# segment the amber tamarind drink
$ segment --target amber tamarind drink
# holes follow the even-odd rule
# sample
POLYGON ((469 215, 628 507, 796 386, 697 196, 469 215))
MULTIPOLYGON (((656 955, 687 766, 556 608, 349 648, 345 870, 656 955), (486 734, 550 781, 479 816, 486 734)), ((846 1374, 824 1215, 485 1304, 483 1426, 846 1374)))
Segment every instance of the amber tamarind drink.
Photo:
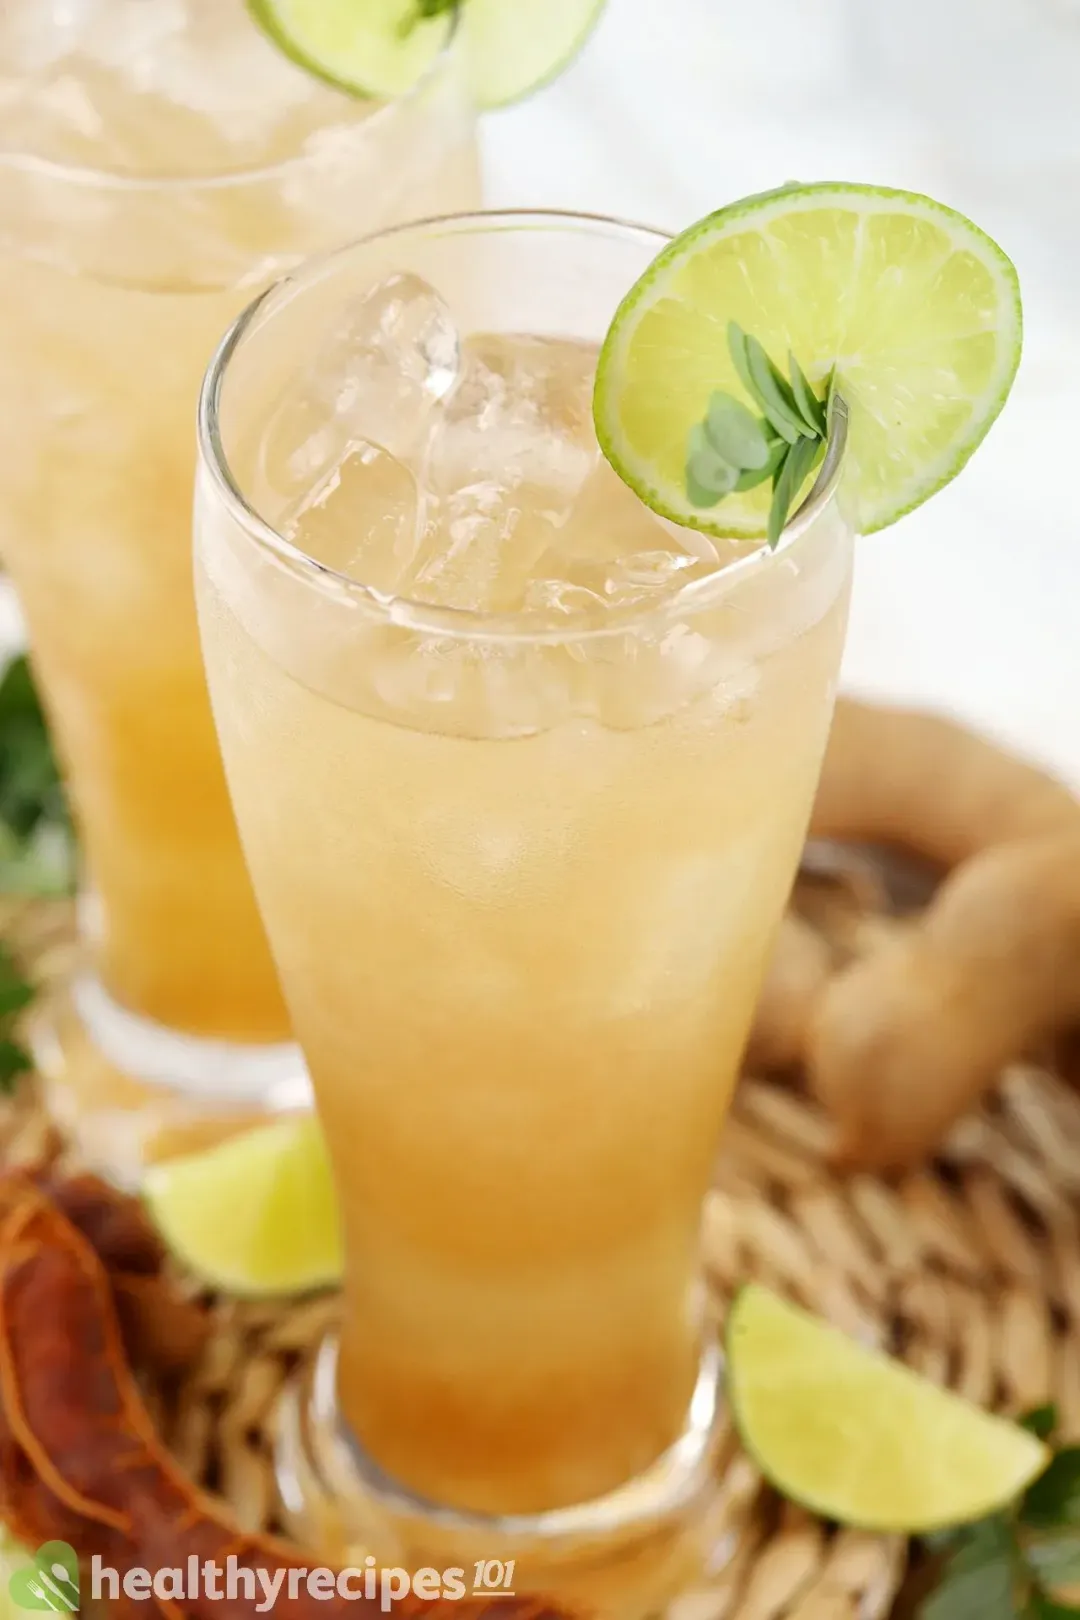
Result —
MULTIPOLYGON (((101 994, 91 1000, 122 1049, 130 1033, 136 1042, 119 1068, 185 1083, 153 1049, 154 1030, 241 1047, 287 1040, 288 1019, 236 836, 205 691, 189 574, 195 407, 201 376, 220 334, 257 289, 306 254, 397 219, 475 203, 477 184, 472 121, 453 48, 400 103, 353 101, 300 71, 259 34, 242 0, 5 0, 0 23, 0 551, 21 593, 37 673, 65 763, 86 858, 90 902, 84 909, 101 994)), ((119 1077, 86 1104, 152 1110, 150 1093, 119 1077)), ((110 1067, 83 1054, 82 1078, 110 1067)), ((215 1047, 203 1085, 225 1070, 215 1047)), ((200 1068, 196 1045, 182 1069, 200 1068)))
POLYGON ((204 389, 196 548, 197 596, 213 705, 244 846, 333 1157, 346 1241, 348 1282, 336 1384, 345 1424, 375 1467, 419 1498, 476 1515, 531 1515, 596 1500, 647 1470, 683 1431, 706 1344, 698 1285, 697 1230, 714 1154, 766 958, 796 868, 827 731, 847 609, 851 538, 827 487, 773 553, 713 541, 655 518, 600 458, 590 412, 598 342, 619 299, 662 243, 653 233, 592 221, 480 216, 399 231, 303 270, 234 327, 204 389), (322 463, 297 487, 296 444, 343 375, 356 382, 346 407, 320 418, 322 463))

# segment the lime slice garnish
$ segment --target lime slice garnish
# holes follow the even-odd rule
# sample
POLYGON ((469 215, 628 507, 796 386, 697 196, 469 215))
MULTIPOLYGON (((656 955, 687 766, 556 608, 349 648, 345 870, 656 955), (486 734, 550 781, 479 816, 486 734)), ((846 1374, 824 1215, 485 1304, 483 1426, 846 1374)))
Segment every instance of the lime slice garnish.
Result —
POLYGON ((728 1398, 742 1442, 769 1481, 786 1496, 822 1516, 865 1529, 915 1534, 975 1520, 1010 1503, 1041 1473, 1051 1459, 1048 1449, 1029 1432, 966 1402, 758 1286, 743 1287, 729 1311, 726 1334, 728 1398))
POLYGON ((479 107, 487 110, 516 101, 555 78, 580 50, 603 9, 604 0, 462 0, 456 8, 452 0, 248 0, 255 20, 295 62, 348 92, 367 97, 394 98, 411 89, 446 46, 456 27, 460 27, 473 97, 479 107))
POLYGON ((150 1211, 168 1245, 195 1274, 213 1286, 244 1295, 290 1293, 331 1284, 341 1277, 342 1257, 336 1199, 322 1133, 313 1115, 294 1115, 231 1138, 206 1151, 166 1161, 148 1170, 144 1190, 150 1211))
POLYGON ((836 385, 851 411, 843 482, 857 528, 865 533, 884 527, 928 498, 959 473, 1004 405, 1019 363, 1022 325, 1019 285, 1013 264, 993 241, 962 215, 921 195, 869 186, 824 183, 792 185, 733 204, 693 226, 664 249, 622 302, 602 347, 593 406, 600 445, 618 473, 652 509, 671 519, 722 537, 761 537, 771 501, 768 484, 730 493, 708 510, 690 500, 686 477, 688 450, 717 390, 757 409, 734 362, 728 339, 731 322, 756 339, 773 361, 786 370, 793 355, 812 388, 820 393, 835 366, 836 385))

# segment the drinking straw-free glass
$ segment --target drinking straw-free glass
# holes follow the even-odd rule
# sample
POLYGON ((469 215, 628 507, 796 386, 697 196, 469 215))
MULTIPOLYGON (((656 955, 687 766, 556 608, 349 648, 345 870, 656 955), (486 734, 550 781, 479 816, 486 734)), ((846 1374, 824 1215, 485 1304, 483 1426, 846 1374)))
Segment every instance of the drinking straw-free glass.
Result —
POLYGON ((197 601, 213 706, 244 846, 333 1157, 348 1257, 341 1345, 325 1348, 308 1408, 285 1433, 282 1485, 309 1538, 436 1567, 467 1545, 477 1558, 515 1557, 531 1583, 611 1601, 605 1537, 618 1542, 637 1613, 685 1578, 685 1547, 668 1534, 710 1493, 717 1355, 703 1320, 697 1240, 709 1172, 765 962, 799 857, 829 722, 847 607, 852 538, 836 499, 842 412, 816 489, 774 553, 716 545, 648 513, 599 456, 589 411, 597 346, 620 299, 663 243, 650 231, 569 215, 474 215, 397 229, 299 269, 238 319, 211 368, 201 403, 196 552, 197 601), (319 425, 325 460, 300 492, 287 474, 297 433, 319 425), (338 413, 319 409, 343 374, 360 381, 338 413))
POLYGON ((220 334, 256 290, 309 254, 391 221, 476 203, 474 127, 453 46, 409 96, 389 105, 346 98, 297 69, 261 36, 241 0, 6 0, 0 11, 0 552, 21 593, 35 668, 67 772, 87 866, 81 918, 88 954, 71 999, 38 1031, 39 1055, 56 1082, 52 1099, 94 1161, 121 1179, 137 1179, 141 1162, 221 1131, 254 1109, 303 1100, 307 1086, 236 837, 205 691, 190 583, 190 523, 195 409, 200 379, 220 334))

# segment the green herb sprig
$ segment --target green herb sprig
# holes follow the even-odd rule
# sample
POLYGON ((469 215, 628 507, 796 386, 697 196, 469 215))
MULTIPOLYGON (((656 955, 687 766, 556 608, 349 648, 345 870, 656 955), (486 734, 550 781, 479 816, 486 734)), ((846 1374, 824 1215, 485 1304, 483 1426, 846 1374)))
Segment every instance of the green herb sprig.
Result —
POLYGON ((0 893, 42 896, 69 893, 73 885, 75 869, 75 842, 60 776, 44 716, 26 658, 21 655, 10 661, 0 680, 0 893))
POLYGON ((712 394, 704 420, 692 428, 688 442, 685 481, 688 500, 699 509, 712 509, 730 493, 748 491, 771 479, 773 492, 767 526, 769 547, 776 547, 793 503, 805 481, 823 457, 827 440, 828 400, 832 385, 832 372, 826 380, 823 398, 819 398, 793 354, 789 355, 789 379, 774 364, 759 341, 732 320, 727 329, 728 350, 744 387, 762 414, 759 419, 742 401, 720 390, 712 394))
POLYGON ((413 6, 402 21, 398 29, 400 37, 407 38, 415 28, 424 22, 454 11, 462 0, 413 0, 413 6))
MULTIPOLYGON (((26 658, 20 655, 11 661, 0 678, 0 893, 27 896, 55 896, 71 891, 75 869, 75 839, 47 726, 26 658)), ((0 940, 0 1093, 11 1092, 19 1075, 33 1068, 32 1059, 18 1038, 17 1021, 36 993, 7 944, 0 940)))
MULTIPOLYGON (((942 1561, 941 1578, 918 1609, 918 1620, 1080 1620, 1080 1608, 1061 1602, 1055 1594, 1068 1587, 1080 1585, 1080 1445, 1057 1449, 1048 1467, 1015 1505, 1006 1511, 928 1539, 928 1545, 942 1561)), ((1023 1425, 1044 1440, 1051 1441, 1057 1426, 1057 1409, 1048 1404, 1022 1418, 1023 1425)))
POLYGON ((37 990, 25 977, 7 946, 0 942, 0 1094, 10 1094, 19 1075, 32 1069, 32 1059, 17 1037, 16 1026, 18 1016, 34 998, 37 990))

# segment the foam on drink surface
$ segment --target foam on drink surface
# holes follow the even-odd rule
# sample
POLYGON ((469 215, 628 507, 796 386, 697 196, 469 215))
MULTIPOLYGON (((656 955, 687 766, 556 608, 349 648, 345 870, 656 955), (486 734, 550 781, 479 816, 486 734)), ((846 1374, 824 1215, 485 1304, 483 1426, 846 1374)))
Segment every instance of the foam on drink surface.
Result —
POLYGON ((658 519, 621 481, 601 455, 591 420, 597 346, 577 340, 512 333, 459 334, 441 296, 416 276, 393 276, 360 298, 280 400, 264 439, 261 471, 271 507, 284 496, 285 510, 273 514, 290 540, 309 555, 379 591, 432 605, 482 612, 592 617, 649 600, 720 566, 729 556, 703 537, 658 519))

